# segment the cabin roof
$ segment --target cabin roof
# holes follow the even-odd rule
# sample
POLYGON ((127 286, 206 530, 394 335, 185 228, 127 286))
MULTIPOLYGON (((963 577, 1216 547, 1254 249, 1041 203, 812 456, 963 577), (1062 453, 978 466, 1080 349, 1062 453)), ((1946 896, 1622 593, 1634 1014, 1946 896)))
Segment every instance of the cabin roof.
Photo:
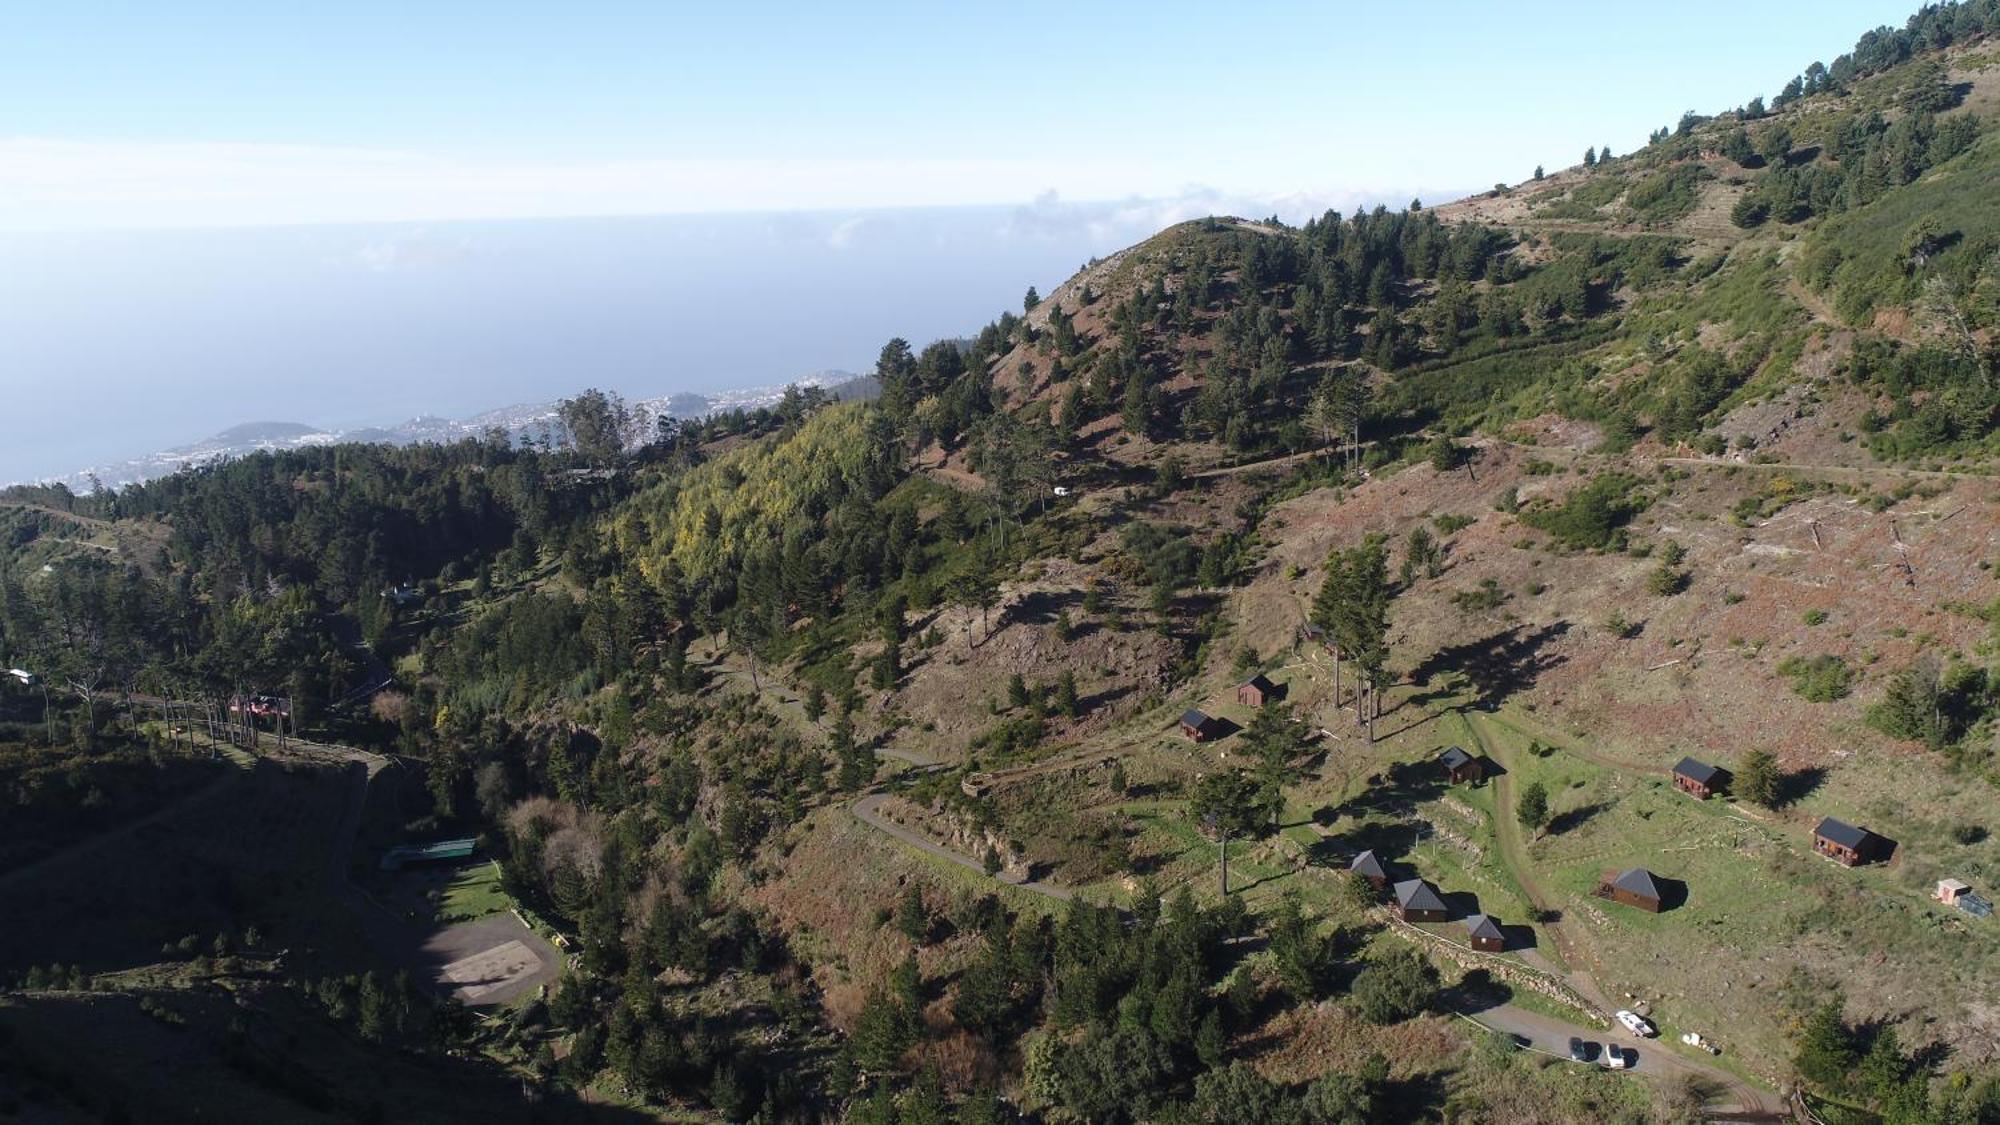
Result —
POLYGON ((1398 903, 1404 910, 1413 909, 1442 911, 1449 909, 1435 887, 1424 879, 1411 879, 1395 884, 1395 892, 1398 903))
POLYGON ((1471 938, 1480 939, 1504 940, 1504 931, 1497 921, 1487 914, 1476 914, 1464 920, 1471 938))
POLYGON ((1844 847, 1857 850, 1863 847, 1873 838, 1873 834, 1864 828, 1853 826, 1832 817, 1825 817, 1815 829, 1815 836, 1822 838, 1844 847))
POLYGON ((1644 868, 1633 868, 1620 873, 1611 880, 1611 885, 1616 888, 1641 897, 1657 901, 1664 898, 1656 878, 1650 871, 1644 868))
POLYGON ((1673 772, 1705 786, 1711 784, 1722 772, 1719 768, 1699 761, 1691 757, 1683 757, 1673 768, 1673 772))

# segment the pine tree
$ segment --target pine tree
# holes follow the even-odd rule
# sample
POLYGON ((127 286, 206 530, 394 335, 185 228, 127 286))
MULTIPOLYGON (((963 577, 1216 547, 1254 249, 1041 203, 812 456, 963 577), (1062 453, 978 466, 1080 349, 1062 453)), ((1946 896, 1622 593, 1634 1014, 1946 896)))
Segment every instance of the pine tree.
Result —
POLYGON ((1346 655, 1357 671, 1356 722, 1368 724, 1373 739, 1373 722, 1380 714, 1379 690, 1386 685, 1388 610, 1392 590, 1387 571, 1386 549, 1381 535, 1372 535, 1358 547, 1334 553, 1329 559, 1326 576, 1314 605, 1314 621, 1324 629, 1336 649, 1336 706, 1339 699, 1338 655, 1346 655))
POLYGON ((1054 694, 1054 707, 1057 712, 1068 718, 1076 718, 1080 712, 1080 703, 1074 674, 1072 670, 1066 668, 1058 679, 1054 694))
POLYGON ((1523 827, 1539 832, 1549 821, 1549 811, 1547 789, 1538 779, 1526 785, 1518 797, 1516 811, 1517 818, 1523 827))
POLYGON ((1150 430, 1151 398, 1143 367, 1134 366, 1129 374, 1124 392, 1122 420, 1125 431, 1136 436, 1145 436, 1150 430))
POLYGON ((1795 1064, 1800 1075, 1815 1084, 1832 1090, 1841 1087, 1859 1059, 1851 1035, 1843 1020, 1843 1000, 1837 996, 1813 1011, 1801 1029, 1795 1064))
POLYGON ((930 916, 925 906, 920 887, 913 882, 905 890, 897 908, 896 923, 898 930, 913 942, 922 942, 927 939, 931 928, 930 916))
POLYGON ((1746 754, 1735 774, 1733 786, 1737 794, 1745 799, 1768 808, 1775 806, 1779 796, 1781 777, 1775 757, 1769 750, 1755 749, 1746 754))
POLYGON ((1212 1007, 1202 1019, 1196 1031, 1194 1045, 1197 1057, 1205 1068, 1213 1069, 1222 1065, 1226 1057, 1227 1040, 1223 1028, 1219 1009, 1212 1007))

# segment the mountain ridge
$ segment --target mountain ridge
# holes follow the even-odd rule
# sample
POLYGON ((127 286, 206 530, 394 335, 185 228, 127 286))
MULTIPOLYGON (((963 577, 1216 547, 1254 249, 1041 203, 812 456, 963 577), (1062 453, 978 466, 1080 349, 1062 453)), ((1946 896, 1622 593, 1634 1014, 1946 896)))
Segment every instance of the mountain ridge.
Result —
MULTIPOLYGON (((552 440, 561 430, 556 402, 518 404, 486 410, 460 419, 424 414, 391 426, 367 425, 344 429, 329 429, 296 422, 269 421, 240 423, 201 440, 144 455, 26 483, 59 484, 78 492, 141 483, 181 470, 247 454, 343 443, 376 443, 398 445, 426 442, 444 443, 487 435, 497 428, 514 440, 552 440)), ((778 402, 790 386, 826 389, 838 401, 871 395, 869 377, 830 369, 810 373, 782 386, 746 388, 709 394, 678 392, 635 400, 632 404, 648 429, 662 416, 693 420, 736 410, 754 410, 778 402)))

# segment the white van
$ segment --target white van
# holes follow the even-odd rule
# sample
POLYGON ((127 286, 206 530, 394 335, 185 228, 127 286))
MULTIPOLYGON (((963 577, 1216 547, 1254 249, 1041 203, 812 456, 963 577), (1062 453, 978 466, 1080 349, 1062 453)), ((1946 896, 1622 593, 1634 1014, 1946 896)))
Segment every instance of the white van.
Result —
POLYGON ((1657 1030, 1653 1024, 1645 1018, 1629 1010, 1620 1010, 1614 1014, 1617 1021, 1627 1029, 1637 1035, 1645 1037, 1651 1037, 1657 1035, 1657 1030))

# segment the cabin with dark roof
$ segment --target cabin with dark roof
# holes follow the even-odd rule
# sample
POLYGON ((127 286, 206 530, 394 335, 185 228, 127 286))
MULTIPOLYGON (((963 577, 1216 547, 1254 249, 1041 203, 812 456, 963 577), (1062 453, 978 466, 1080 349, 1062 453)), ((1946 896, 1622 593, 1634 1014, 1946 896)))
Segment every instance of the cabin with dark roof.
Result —
POLYGON ((1361 852, 1355 856, 1350 865, 1350 871, 1369 882, 1374 889, 1379 892, 1387 888, 1388 880, 1388 873, 1386 866, 1372 849, 1361 852))
POLYGON ((1729 774, 1727 770, 1701 762, 1691 757, 1684 757, 1673 767, 1672 776, 1675 787, 1685 793, 1704 800, 1726 789, 1729 774))
POLYGON ((1660 913, 1664 907, 1665 894, 1656 876, 1645 868, 1634 868, 1619 872, 1608 872, 1603 875, 1595 892, 1596 896, 1653 913, 1660 913))
POLYGON ((1470 917, 1465 920, 1470 944, 1474 949, 1487 952, 1501 952, 1505 950, 1506 942, 1504 931, 1496 919, 1482 913, 1470 917))
POLYGON ((1241 684, 1237 690, 1237 698, 1239 703, 1245 706, 1262 708, 1267 702, 1281 697, 1282 691, 1275 683, 1260 673, 1241 684))
POLYGON ((1881 850, 1882 838, 1864 828, 1850 825, 1831 817, 1826 817, 1814 828, 1813 845, 1815 851, 1846 866, 1852 867, 1871 862, 1878 857, 1881 850))
POLYGON ((1205 742, 1217 736, 1221 730, 1219 722, 1200 709, 1191 708, 1184 713, 1179 722, 1181 732, 1190 739, 1196 742, 1205 742))
POLYGON ((1410 922, 1443 922, 1449 919, 1449 908, 1434 885, 1423 879, 1411 879, 1395 884, 1395 894, 1400 914, 1403 920, 1410 922))
POLYGON ((1481 762, 1467 753, 1461 748, 1454 746, 1445 750, 1438 759, 1450 783, 1475 783, 1483 779, 1484 774, 1481 762))

